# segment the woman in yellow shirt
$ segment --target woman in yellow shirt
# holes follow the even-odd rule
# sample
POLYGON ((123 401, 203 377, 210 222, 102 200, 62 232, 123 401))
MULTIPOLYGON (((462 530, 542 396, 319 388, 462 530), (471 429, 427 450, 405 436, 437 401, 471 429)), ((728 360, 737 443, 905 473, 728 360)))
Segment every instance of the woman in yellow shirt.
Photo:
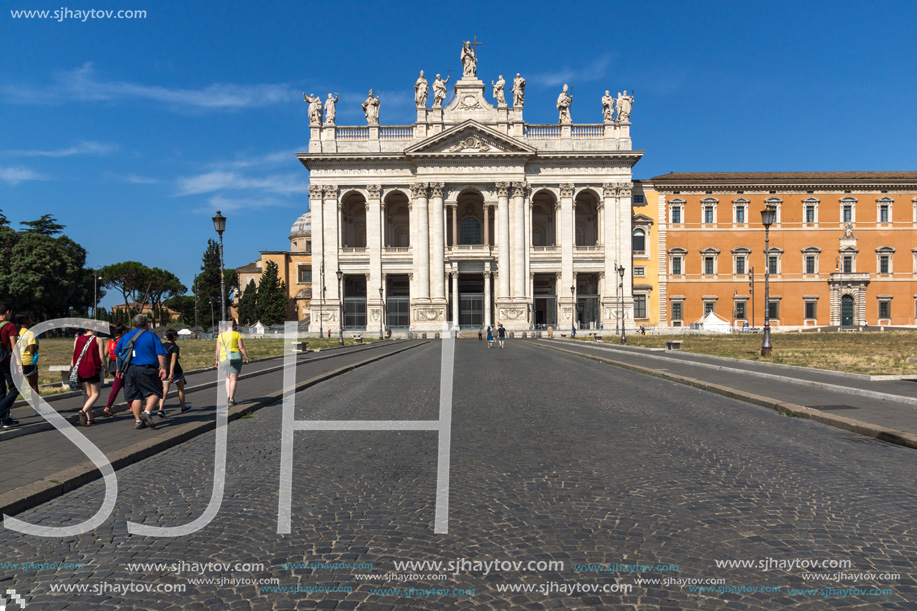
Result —
POLYGON ((23 346, 21 350, 22 368, 22 375, 27 379, 30 386, 35 392, 38 392, 38 359, 39 343, 34 333, 28 330, 33 324, 30 314, 25 312, 15 314, 14 321, 16 327, 20 328, 19 335, 20 338, 19 345, 23 346))
POLYGON ((216 345, 215 358, 217 367, 224 367, 227 373, 226 378, 226 389, 229 405, 235 405, 234 398, 238 376, 241 372, 243 362, 248 365, 249 361, 241 335, 237 330, 237 322, 233 318, 232 323, 232 330, 223 332, 218 335, 216 345))

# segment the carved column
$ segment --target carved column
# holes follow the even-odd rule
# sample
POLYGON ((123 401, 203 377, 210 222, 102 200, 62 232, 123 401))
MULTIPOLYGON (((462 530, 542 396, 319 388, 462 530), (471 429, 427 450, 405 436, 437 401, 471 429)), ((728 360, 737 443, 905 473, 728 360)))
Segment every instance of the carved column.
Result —
POLYGON ((628 182, 618 185, 617 199, 618 213, 620 217, 620 221, 618 225, 616 250, 619 254, 619 260, 625 267, 623 284, 624 319, 621 324, 633 326, 633 294, 632 285, 633 274, 632 263, 632 243, 631 238, 632 214, 631 197, 633 184, 628 182))
POLYGON ((429 183, 430 190, 431 228, 430 234, 431 240, 431 260, 432 298, 441 302, 446 302, 445 277, 444 221, 443 191, 444 183, 429 183))
POLYGON ((607 290, 600 293, 602 306, 602 319, 606 329, 614 329, 618 307, 616 303, 617 272, 615 267, 618 262, 619 242, 612 237, 616 235, 617 199, 618 185, 606 182, 603 186, 603 207, 605 212, 603 216, 603 233, 605 237, 604 252, 604 277, 610 279, 605 285, 607 290))
POLYGON ((514 182, 512 188, 514 217, 513 238, 512 236, 513 251, 511 264, 513 269, 512 288, 512 294, 514 299, 524 300, 526 292, 525 283, 525 252, 526 248, 525 233, 525 208, 524 203, 526 186, 524 182, 514 182))
POLYGON ((570 303, 569 287, 573 284, 574 279, 573 272, 573 257, 575 241, 575 214, 573 204, 574 185, 570 183, 564 183, 560 185, 561 231, 561 276, 562 288, 558 301, 570 303))
POLYGON ((379 290, 382 285, 382 262, 381 258, 383 241, 381 215, 381 185, 367 185, 368 196, 366 221, 367 225, 367 247, 370 263, 370 276, 367 283, 367 304, 376 304, 380 303, 379 290))
POLYGON ((498 284, 497 299, 510 299, 510 279, 511 275, 510 266, 510 240, 509 207, 508 198, 509 184, 505 182, 498 182, 496 186, 498 198, 498 222, 499 236, 497 240, 499 277, 498 284))
POLYGON ((453 325, 458 325, 459 317, 459 304, 458 273, 458 271, 450 272, 450 276, 452 284, 452 313, 453 325))
POLYGON ((492 298, 491 291, 491 285, 492 273, 489 271, 484 271, 484 326, 486 327, 491 325, 492 298))
POLYGON ((324 185, 323 190, 323 198, 324 244, 326 283, 326 310, 329 303, 334 306, 334 315, 333 320, 338 321, 337 306, 339 297, 336 273, 339 267, 340 237, 339 233, 341 212, 338 200, 338 187, 333 185, 324 185))
POLYGON ((319 330, 319 321, 321 317, 322 293, 322 281, 320 271, 325 261, 324 252, 324 241, 323 236, 324 226, 322 221, 323 217, 323 190, 321 185, 309 184, 309 203, 312 220, 312 250, 313 280, 313 297, 311 301, 312 313, 310 327, 310 331, 315 332, 319 330))
POLYGON ((430 231, 428 215, 428 188, 426 183, 416 183, 411 186, 412 202, 416 215, 416 245, 413 251, 414 255, 413 260, 414 268, 417 273, 417 280, 415 284, 414 297, 418 300, 428 301, 430 294, 430 251, 429 247, 430 237, 430 231))
POLYGON ((457 213, 458 209, 457 202, 451 202, 450 206, 452 214, 452 240, 453 250, 458 244, 458 232, 457 213))

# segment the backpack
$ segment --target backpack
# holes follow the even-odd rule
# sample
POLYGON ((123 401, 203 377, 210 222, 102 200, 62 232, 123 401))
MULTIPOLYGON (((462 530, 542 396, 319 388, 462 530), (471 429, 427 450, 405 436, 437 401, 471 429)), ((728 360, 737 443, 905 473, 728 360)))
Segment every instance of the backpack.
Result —
MULTIPOLYGON (((0 342, 0 361, 5 360, 12 355, 12 349, 5 344, 7 343, 0 342)), ((7 325, 12 323, 8 321, 3 321, 0 325, 0 330, 7 325)))
POLYGON ((118 352, 116 361, 117 363, 117 370, 122 373, 125 373, 129 367, 133 356, 135 342, 142 334, 146 332, 146 328, 137 333, 125 344, 123 344, 118 352))

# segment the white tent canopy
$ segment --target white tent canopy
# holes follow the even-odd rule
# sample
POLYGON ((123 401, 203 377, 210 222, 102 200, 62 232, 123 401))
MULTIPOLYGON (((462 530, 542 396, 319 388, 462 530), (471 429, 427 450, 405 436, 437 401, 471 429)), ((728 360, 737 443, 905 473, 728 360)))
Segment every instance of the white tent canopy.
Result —
POLYGON ((721 317, 714 312, 710 312, 695 323, 700 329, 720 333, 729 333, 731 330, 731 322, 721 317))

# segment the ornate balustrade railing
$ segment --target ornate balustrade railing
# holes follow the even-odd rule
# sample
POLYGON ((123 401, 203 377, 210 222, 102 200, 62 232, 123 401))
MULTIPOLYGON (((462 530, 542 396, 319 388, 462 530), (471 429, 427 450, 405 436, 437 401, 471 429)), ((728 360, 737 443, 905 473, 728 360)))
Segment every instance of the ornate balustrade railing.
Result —
POLYGON ((379 128, 379 138, 382 140, 408 140, 413 139, 414 134, 414 130, 413 126, 388 126, 379 128))
POLYGON ((603 124, 595 124, 593 125, 574 125, 571 129, 571 137, 581 139, 600 138, 604 137, 603 124))
POLYGON ((561 138, 561 127, 558 125, 527 125, 525 127, 525 134, 527 138, 548 139, 561 138))
POLYGON ((335 130, 335 139, 340 140, 349 140, 356 141, 369 139, 369 127, 337 127, 335 130))

